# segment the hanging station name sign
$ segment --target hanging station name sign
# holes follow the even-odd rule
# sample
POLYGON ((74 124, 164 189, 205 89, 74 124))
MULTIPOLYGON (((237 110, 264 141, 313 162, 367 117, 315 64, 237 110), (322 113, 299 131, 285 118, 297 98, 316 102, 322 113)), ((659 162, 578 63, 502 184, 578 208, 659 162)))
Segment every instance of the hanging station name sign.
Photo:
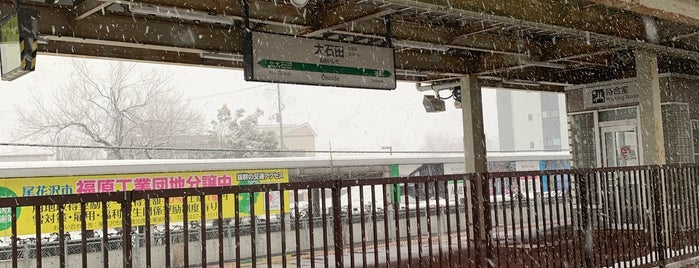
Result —
POLYGON ((602 107, 624 104, 639 103, 639 95, 638 84, 635 82, 626 82, 624 83, 620 83, 601 86, 589 87, 583 88, 584 108, 602 107))
POLYGON ((394 54, 392 48, 363 45, 292 36, 256 32, 252 32, 247 52, 253 56, 247 58, 245 64, 245 80, 253 81, 316 85, 379 89, 395 89, 396 85, 394 54))

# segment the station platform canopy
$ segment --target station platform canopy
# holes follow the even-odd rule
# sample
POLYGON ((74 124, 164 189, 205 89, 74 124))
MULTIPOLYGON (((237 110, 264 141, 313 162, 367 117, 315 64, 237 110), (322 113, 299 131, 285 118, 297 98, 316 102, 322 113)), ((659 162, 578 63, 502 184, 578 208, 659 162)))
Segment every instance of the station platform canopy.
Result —
MULTIPOLYGON (((699 75, 699 6, 694 0, 513 0, 503 1, 481 0, 383 0, 379 1, 295 0, 249 0, 250 28, 255 31, 307 37, 369 45, 387 46, 387 36, 395 50, 396 78, 406 81, 431 81, 469 74, 478 75, 481 85, 506 86, 544 91, 562 91, 565 86, 632 77, 636 76, 633 50, 657 52, 660 71, 699 75), (386 17, 390 17, 390 32, 386 26, 386 17)), ((20 0, 19 5, 40 11, 39 52, 44 53, 242 69, 244 1, 199 0, 193 1, 161 0, 20 0)), ((13 9, 13 1, 2 1, 0 11, 5 15, 13 9)))

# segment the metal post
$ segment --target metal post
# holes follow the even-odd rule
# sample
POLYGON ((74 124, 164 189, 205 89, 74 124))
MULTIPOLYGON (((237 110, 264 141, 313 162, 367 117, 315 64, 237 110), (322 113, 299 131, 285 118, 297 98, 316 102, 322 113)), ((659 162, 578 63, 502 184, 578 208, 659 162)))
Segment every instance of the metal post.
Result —
POLYGON ((665 230, 664 232, 665 222, 664 207, 662 207, 662 192, 664 185, 661 184, 661 176, 659 167, 654 167, 650 170, 651 174, 651 181, 654 197, 653 195, 654 202, 653 215, 655 227, 655 235, 656 249, 660 263, 659 267, 664 267, 666 262, 665 249, 665 230))
POLYGON ((131 234, 132 228, 131 216, 132 200, 132 192, 128 191, 124 193, 124 199, 122 202, 122 224, 123 230, 122 234, 123 252, 123 267, 128 268, 133 268, 132 243, 132 238, 131 234))
POLYGON ((343 234, 342 229, 343 226, 341 214, 342 210, 341 205, 341 180, 335 180, 334 187, 333 185, 332 192, 333 226, 335 250, 335 267, 344 267, 343 262, 343 234))
POLYGON ((590 221, 589 216, 589 192, 588 182, 587 182, 589 174, 583 176, 577 173, 576 177, 579 183, 579 187, 578 191, 580 200, 579 205, 581 224, 581 229, 582 235, 584 239, 582 245, 582 251, 584 255, 584 267, 592 267, 593 259, 593 250, 594 246, 592 238, 592 233, 590 221))

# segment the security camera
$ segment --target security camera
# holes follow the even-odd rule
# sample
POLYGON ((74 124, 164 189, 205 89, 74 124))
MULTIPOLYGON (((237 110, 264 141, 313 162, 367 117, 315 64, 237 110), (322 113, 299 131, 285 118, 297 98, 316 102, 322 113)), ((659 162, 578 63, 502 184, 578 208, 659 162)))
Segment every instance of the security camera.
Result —
POLYGON ((445 104, 444 100, 442 100, 432 95, 425 95, 423 99, 423 105, 427 113, 440 112, 445 111, 445 104))
POLYGON ((462 103, 460 101, 456 101, 455 99, 454 103, 454 107, 457 109, 461 109, 462 107, 462 103))

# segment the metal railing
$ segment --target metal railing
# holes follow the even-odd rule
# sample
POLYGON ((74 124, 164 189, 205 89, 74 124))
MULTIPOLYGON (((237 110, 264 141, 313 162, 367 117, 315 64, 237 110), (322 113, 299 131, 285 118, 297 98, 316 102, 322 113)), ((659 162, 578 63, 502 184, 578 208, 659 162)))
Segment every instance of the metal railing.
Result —
POLYGON ((5 243, 0 248, 0 267, 228 267, 232 266, 309 267, 447 266, 452 267, 604 267, 608 266, 635 267, 656 266, 699 255, 699 167, 695 165, 665 166, 494 173, 355 180, 341 180, 186 189, 177 189, 55 196, 0 198, 0 214, 7 222, 12 237, 0 238, 5 243), (18 233, 18 216, 20 212, 34 215, 33 235, 18 233), (65 227, 66 217, 80 217, 80 228, 65 227), (98 233, 96 237, 88 237, 91 228, 98 233), (80 212, 65 213, 70 206, 80 212), (90 217, 96 218, 97 226, 90 222, 90 217))

